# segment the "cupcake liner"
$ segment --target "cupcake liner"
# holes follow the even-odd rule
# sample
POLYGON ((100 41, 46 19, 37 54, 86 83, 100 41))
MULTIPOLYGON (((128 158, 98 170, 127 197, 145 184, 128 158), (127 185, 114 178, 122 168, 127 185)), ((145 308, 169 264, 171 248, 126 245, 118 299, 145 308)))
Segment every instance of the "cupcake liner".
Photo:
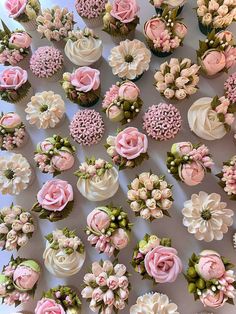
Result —
MULTIPOLYGON (((207 36, 213 29, 213 28, 202 24, 200 20, 198 19, 199 30, 202 31, 200 32, 207 36)), ((215 29, 215 31, 216 33, 226 29, 227 28, 219 28, 215 29)))
POLYGON ((19 23, 23 26, 26 31, 35 31, 37 28, 37 24, 36 19, 32 20, 31 20, 27 22, 21 22, 19 23))
POLYGON ((126 39, 133 40, 135 36, 135 29, 133 30, 127 35, 120 35, 116 36, 112 35, 111 36, 113 42, 118 45, 120 42, 126 40, 126 39))
POLYGON ((83 17, 81 17, 86 25, 87 27, 92 29, 103 25, 103 18, 101 14, 100 16, 99 16, 96 18, 90 19, 83 17))
POLYGON ((101 56, 98 60, 90 65, 90 67, 98 69, 98 67, 99 69, 103 61, 103 56, 101 56))
POLYGON ((28 70, 29 68, 30 63, 30 59, 32 55, 32 50, 30 49, 29 53, 16 65, 24 69, 28 70))
POLYGON ((61 69, 60 69, 54 74, 50 77, 46 78, 47 80, 52 82, 56 82, 61 80, 64 72, 64 66, 62 66, 61 69))
MULTIPOLYGON (((163 9, 159 7, 155 7, 155 9, 156 13, 162 15, 163 11, 163 9)), ((184 5, 183 5, 179 7, 178 6, 177 16, 182 12, 184 5)))
POLYGON ((210 79, 214 79, 219 77, 220 76, 225 72, 223 71, 221 71, 217 73, 214 75, 207 75, 205 72, 201 71, 201 75, 206 78, 210 79))
POLYGON ((172 51, 168 52, 163 52, 156 50, 155 49, 150 47, 151 50, 153 54, 157 56, 158 57, 164 58, 165 57, 170 56, 173 52, 172 51))
POLYGON ((64 50, 64 49, 66 42, 66 41, 62 39, 59 41, 52 41, 53 46, 58 49, 64 50))
POLYGON ((28 89, 28 90, 25 96, 18 101, 12 102, 15 103, 17 105, 26 105, 30 100, 34 93, 32 86, 28 89))
MULTIPOLYGON (((144 72, 143 73, 137 76, 133 79, 128 79, 129 81, 136 82, 137 81, 143 76, 144 72)), ((123 81, 126 81, 127 79, 128 78, 124 77, 120 79, 123 81)))

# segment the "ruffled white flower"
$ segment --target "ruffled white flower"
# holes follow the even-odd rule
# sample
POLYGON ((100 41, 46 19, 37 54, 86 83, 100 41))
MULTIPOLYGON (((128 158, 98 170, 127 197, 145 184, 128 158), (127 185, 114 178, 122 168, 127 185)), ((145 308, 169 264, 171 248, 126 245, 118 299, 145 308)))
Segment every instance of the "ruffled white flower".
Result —
POLYGON ((136 39, 131 41, 129 40, 122 41, 119 45, 113 48, 110 55, 108 59, 109 60, 109 64, 112 68, 113 75, 117 75, 121 78, 128 79, 132 80, 140 76, 149 69, 149 65, 151 60, 151 54, 150 50, 146 48, 145 44, 140 41, 136 39))
POLYGON ((27 188, 30 182, 32 171, 30 165, 25 157, 20 154, 12 154, 10 155, 4 155, 0 157, 0 193, 5 194, 18 195, 19 193, 27 188))
POLYGON ((223 238, 223 234, 228 231, 228 227, 233 224, 233 218, 232 218, 234 214, 232 210, 226 208, 227 204, 221 201, 221 196, 216 193, 208 194, 202 191, 198 194, 194 194, 191 196, 191 200, 187 200, 184 204, 184 208, 182 212, 184 216, 183 221, 184 226, 188 227, 188 232, 194 234, 195 238, 199 240, 203 240, 207 242, 214 240, 220 240, 223 238))
POLYGON ((171 303, 167 295, 158 293, 150 293, 139 297, 138 298, 135 305, 133 305, 130 309, 130 314, 141 314, 139 313, 146 314, 179 314, 179 312, 177 312, 178 307, 175 303, 171 303))
POLYGON ((28 103, 25 112, 27 113, 26 118, 30 124, 35 125, 37 128, 42 129, 53 128, 59 123, 63 116, 65 112, 65 104, 61 96, 51 91, 45 91, 37 94, 31 98, 31 102, 28 103))

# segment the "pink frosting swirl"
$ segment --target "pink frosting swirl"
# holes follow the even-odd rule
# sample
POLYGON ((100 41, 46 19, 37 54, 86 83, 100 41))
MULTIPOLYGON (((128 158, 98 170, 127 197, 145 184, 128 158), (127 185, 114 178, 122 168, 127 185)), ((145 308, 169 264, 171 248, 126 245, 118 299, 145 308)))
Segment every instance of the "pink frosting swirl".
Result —
POLYGON ((100 71, 86 66, 79 68, 72 73, 71 76, 70 81, 71 79, 71 84, 76 87, 77 90, 83 92, 88 92, 92 90, 96 90, 99 88, 100 84, 100 71))
POLYGON ((43 298, 37 302, 37 305, 35 309, 35 314, 46 314, 44 313, 51 314, 65 314, 65 312, 63 308, 60 304, 56 303, 56 301, 52 299, 47 298, 43 298))
POLYGON ((0 90, 5 90, 9 89, 12 90, 16 90, 22 86, 23 84, 27 82, 28 78, 28 76, 27 71, 26 71, 21 68, 16 66, 17 67, 9 67, 2 71, 0 71, 0 90))
POLYGON ((95 231, 100 233, 103 229, 105 230, 109 227, 110 223, 110 219, 108 214, 107 213, 103 211, 98 209, 94 209, 87 217, 87 223, 88 227, 95 231))
POLYGON ((232 67, 236 64, 236 47, 228 47, 225 52, 226 64, 226 68, 228 69, 232 67))
POLYGON ((163 32, 166 28, 165 23, 158 17, 151 19, 145 23, 144 28, 145 33, 147 37, 153 41, 153 40, 158 39, 163 32))
POLYGON ((10 44, 17 48, 29 48, 32 42, 32 38, 30 37, 28 33, 24 32, 15 32, 17 33, 12 33, 11 38, 10 36, 9 42, 10 44))
POLYGON ((221 278, 224 275, 225 271, 225 267, 223 262, 220 256, 217 252, 213 251, 204 251, 200 254, 200 258, 198 263, 196 267, 198 273, 202 278, 206 280, 217 279, 221 278))
POLYGON ((58 170, 60 171, 64 171, 69 169, 73 167, 74 163, 74 157, 72 154, 72 153, 65 151, 58 151, 57 154, 52 157, 51 162, 52 166, 58 170))
POLYGON ((206 73, 206 74, 211 76, 216 74, 223 70, 225 68, 226 64, 226 59, 224 53, 220 51, 214 50, 210 50, 208 53, 208 50, 202 58, 202 63, 201 61, 204 70, 206 73))
POLYGON ((119 91, 119 97, 125 100, 133 102, 136 101, 139 96, 140 92, 140 91, 138 87, 135 83, 127 81, 120 86, 119 91))
POLYGON ((26 7, 27 3, 28 0, 6 0, 5 5, 5 6, 9 13, 9 17, 14 18, 16 18, 23 13, 26 7))
POLYGON ((196 161, 195 163, 195 161, 188 164, 183 164, 183 165, 179 167, 179 175, 182 181, 186 184, 190 186, 194 186, 200 184, 204 178, 205 174, 205 172, 204 168, 200 162, 196 161))
POLYGON ((111 237, 112 244, 114 245, 116 249, 120 250, 124 248, 128 245, 129 239, 129 237, 127 233, 124 229, 120 228, 118 228, 113 234, 111 237))
POLYGON ((16 128, 18 126, 22 123, 22 121, 20 117, 17 113, 11 113, 11 112, 3 115, 0 120, 0 125, 4 127, 4 128, 8 128, 8 129, 12 128, 16 128))
POLYGON ((137 4, 136 0, 128 0, 130 1, 124 0, 114 0, 112 7, 112 9, 110 13, 113 17, 117 19, 123 23, 129 23, 133 21, 136 17, 139 11, 139 7, 137 4))
POLYGON ((39 272, 34 271, 34 270, 29 267, 22 265, 18 265, 13 274, 13 277, 14 283, 19 289, 26 290, 31 290, 37 282, 39 278, 39 272))
POLYGON ((200 299, 204 306, 210 307, 213 308, 218 308, 224 305, 224 304, 227 300, 227 298, 225 298, 224 293, 223 291, 219 291, 218 293, 215 293, 210 290, 209 290, 201 296, 200 295, 200 299))

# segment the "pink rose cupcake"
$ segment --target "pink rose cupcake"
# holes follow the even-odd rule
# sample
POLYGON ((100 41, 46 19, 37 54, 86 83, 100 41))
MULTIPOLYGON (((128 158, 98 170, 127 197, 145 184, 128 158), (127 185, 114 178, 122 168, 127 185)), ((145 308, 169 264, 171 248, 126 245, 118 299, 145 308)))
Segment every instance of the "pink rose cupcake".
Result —
POLYGON ((37 203, 33 206, 32 211, 39 213, 39 218, 43 219, 47 219, 52 222, 54 222, 65 218, 69 215, 73 208, 74 199, 73 196, 73 189, 71 185, 66 181, 61 180, 57 179, 51 179, 45 183, 41 189, 37 194, 37 203))
POLYGON ((194 145, 189 142, 180 142, 172 145, 171 152, 167 152, 167 164, 168 172, 174 176, 176 180, 179 180, 190 186, 194 186, 200 184, 203 180, 206 172, 211 172, 211 168, 213 167, 214 163, 209 152, 209 149, 204 145, 194 145))
POLYGON ((78 14, 83 20, 86 25, 90 28, 95 28, 101 26, 103 21, 103 15, 105 11, 105 6, 107 2, 107 0, 76 0, 75 3, 75 7, 78 14))
POLYGON ((73 102, 78 104, 83 107, 90 107, 94 105, 98 102, 100 95, 101 88, 100 75, 100 71, 89 67, 85 66, 77 69, 71 73, 67 72, 63 74, 63 80, 61 81, 62 87, 65 92, 67 97, 73 102))

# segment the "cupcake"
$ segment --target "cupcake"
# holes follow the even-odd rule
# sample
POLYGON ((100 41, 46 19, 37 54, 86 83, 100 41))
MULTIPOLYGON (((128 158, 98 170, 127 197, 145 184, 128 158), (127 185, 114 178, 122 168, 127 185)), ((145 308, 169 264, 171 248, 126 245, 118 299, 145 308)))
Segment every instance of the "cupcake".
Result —
POLYGON ((85 162, 81 163, 80 168, 74 173, 78 177, 77 186, 78 190, 84 197, 91 201, 102 201, 110 198, 115 195, 119 187, 119 179, 117 170, 112 165, 112 164, 100 158, 96 160, 95 158, 87 158, 85 162))
POLYGON ((45 238, 47 239, 46 248, 43 254, 44 264, 48 271, 53 275, 59 278, 66 278, 74 275, 78 273, 82 267, 84 263, 85 259, 85 249, 83 244, 81 240, 76 235, 74 231, 71 231, 67 228, 60 230, 56 230, 49 234, 45 238))
POLYGON ((224 84, 224 88, 226 97, 230 100, 231 103, 235 104, 236 102, 236 72, 232 74, 227 78, 227 79, 224 84))
POLYGON ((100 113, 92 109, 84 109, 86 110, 81 110, 79 111, 74 115, 69 127, 70 134, 74 140, 75 141, 80 144, 84 146, 90 146, 99 143, 101 140, 105 131, 104 122, 100 113))
POLYGON ((10 31, 6 25, 2 20, 3 30, 1 30, 0 47, 1 47, 0 52, 0 64, 6 65, 10 65, 14 66, 21 63, 20 62, 31 52, 30 46, 32 42, 32 38, 31 37, 27 32, 20 30, 10 31))
POLYGON ((26 114, 26 119, 31 125, 35 125, 39 129, 44 129, 53 128, 57 126, 62 120, 66 111, 65 104, 62 98, 59 94, 56 94, 52 91, 43 91, 45 92, 37 93, 31 97, 31 101, 27 105, 25 110, 26 114))
POLYGON ((38 144, 36 150, 34 154, 34 159, 37 165, 41 172, 46 173, 51 173, 54 177, 64 171, 68 170, 73 167, 75 160, 74 156, 76 149, 71 144, 67 138, 63 138, 58 135, 54 135, 51 137, 47 138, 38 144))
POLYGON ((139 132, 137 128, 131 127, 127 127, 122 131, 118 131, 118 134, 115 136, 110 136, 107 138, 105 147, 109 156, 112 158, 114 164, 118 166, 119 170, 122 170, 128 168, 133 168, 141 164, 144 160, 149 158, 147 151, 148 147, 148 140, 145 134, 139 132))
POLYGON ((236 200, 236 156, 234 155, 231 159, 223 163, 223 167, 222 167, 221 171, 217 176, 220 180, 219 184, 224 190, 231 200, 236 200))
POLYGON ((53 47, 49 46, 42 46, 44 47, 40 47, 35 51, 30 60, 30 68, 34 75, 39 78, 45 78, 51 81, 58 81, 61 79, 63 72, 63 65, 64 59, 62 53, 57 49, 53 47))
POLYGON ((87 26, 91 28, 95 28, 102 25, 103 19, 103 14, 105 10, 105 6, 107 2, 107 0, 76 0, 75 3, 75 7, 77 12, 87 26))
POLYGON ((32 172, 31 167, 26 158, 20 154, 10 153, 12 154, 0 156, 0 191, 3 195, 8 194, 13 195, 17 195, 28 187, 31 181, 32 176, 32 172))
POLYGON ((140 96, 140 91, 137 85, 130 81, 124 81, 122 82, 118 82, 109 89, 106 93, 102 104, 103 110, 106 114, 109 119, 114 122, 120 122, 123 124, 130 123, 138 114, 143 104, 143 102, 140 96))
POLYGON ((172 145, 171 152, 167 152, 167 164, 168 172, 172 174, 176 180, 180 180, 189 186, 193 186, 197 185, 201 183, 205 176, 205 172, 211 172, 211 169, 214 164, 208 149, 205 145, 194 145, 189 142, 180 142, 172 145))
POLYGON ((139 19, 138 15, 140 9, 136 1, 137 0, 113 0, 112 4, 109 1, 106 5, 106 9, 103 18, 103 30, 111 36, 114 42, 118 44, 121 41, 127 38, 133 40, 136 28, 139 23, 139 19))
POLYGON ((63 74, 63 79, 61 82, 62 87, 64 90, 68 99, 77 104, 83 107, 90 107, 94 105, 98 102, 100 95, 101 88, 100 75, 100 71, 89 67, 85 66, 77 69, 70 73, 67 72, 63 74))
POLYGON ((58 221, 63 219, 67 217, 71 212, 73 208, 74 200, 73 193, 73 189, 71 185, 67 181, 56 179, 51 179, 46 182, 37 194, 37 203, 34 204, 32 211, 39 213, 39 219, 47 219, 52 222, 58 221))
POLYGON ((143 119, 143 128, 150 137, 155 140, 162 141, 168 140, 176 137, 181 128, 182 124, 182 119, 179 111, 174 105, 163 103, 158 104, 160 105, 153 105, 149 107, 148 111, 144 114, 143 119))
POLYGON ((33 92, 33 90, 29 81, 28 80, 28 76, 27 71, 26 71, 21 68, 16 66, 17 67, 7 67, 1 71, 0 72, 0 99, 11 103, 22 104, 26 103, 27 101, 31 96, 33 92))
POLYGON ((127 40, 123 41, 117 46, 111 49, 111 53, 108 59, 109 63, 112 69, 113 74, 116 75, 123 80, 128 80, 135 81, 139 79, 143 74, 143 73, 149 69, 149 65, 151 60, 151 55, 150 51, 146 47, 144 43, 136 39, 132 40, 133 41, 127 40))
POLYGON ((74 64, 80 67, 85 66, 89 66, 97 68, 100 64, 102 60, 102 50, 103 52, 102 40, 97 37, 92 30, 88 28, 84 28, 84 30, 76 30, 69 32, 69 33, 64 50, 65 54, 70 61, 74 64))
POLYGON ((0 222, 1 220, 0 229, 0 237, 1 239, 0 244, 0 248, 3 250, 11 251, 20 249, 28 244, 29 240, 32 236, 35 229, 33 219, 31 213, 27 211, 19 205, 14 205, 12 202, 11 206, 2 208, 0 211, 0 222))
POLYGON ((69 12, 67 8, 62 8, 57 5, 50 9, 48 8, 44 10, 43 10, 42 14, 38 16, 36 20, 37 22, 37 30, 41 36, 42 38, 46 38, 50 41, 53 41, 58 42, 64 39, 68 36, 69 30, 70 32, 73 28, 74 24, 75 24, 73 14, 72 12, 69 12))
POLYGON ((182 100, 197 92, 198 88, 197 85, 199 81, 199 76, 198 72, 200 68, 197 64, 193 64, 190 59, 186 58, 183 59, 171 58, 169 62, 167 61, 160 65, 160 70, 157 71, 154 76, 156 89, 164 98, 169 99, 178 100, 182 100))
POLYGON ((9 112, 4 114, 4 113, 0 114, 0 149, 9 151, 18 148, 22 147, 25 142, 26 142, 27 136, 27 135, 24 123, 22 122, 21 117, 17 114, 13 112, 9 112))
POLYGON ((40 2, 37 0, 25 0, 21 1, 11 0, 6 0, 5 3, 6 10, 8 11, 10 19, 11 18, 12 18, 18 22, 28 31, 32 31, 36 30, 37 26, 36 19, 39 14, 40 14, 41 10, 40 2))
POLYGON ((201 67, 202 73, 208 77, 211 78, 228 70, 236 64, 236 46, 235 48, 233 33, 229 31, 223 31, 216 33, 214 29, 207 37, 205 41, 199 41, 199 48, 197 51, 198 63, 201 67))
POLYGON ((144 24, 144 34, 146 38, 147 43, 149 47, 154 54, 159 57, 165 57, 171 55, 176 48, 183 45, 183 41, 187 33, 187 29, 186 24, 182 23, 180 19, 176 18, 177 13, 177 9, 173 10, 167 8, 163 11, 162 15, 158 14, 149 20, 144 24))
POLYGON ((234 105, 230 104, 230 101, 224 96, 220 97, 216 96, 214 98, 206 97, 201 98, 194 102, 191 106, 188 111, 188 121, 190 129, 198 136, 203 139, 208 140, 214 140, 223 138, 227 132, 229 132, 234 121, 234 105))
POLYGON ((178 15, 182 12, 184 5, 186 1, 187 0, 176 0, 178 1, 172 0, 149 0, 149 2, 153 5, 155 9, 157 14, 162 14, 165 8, 167 8, 170 10, 177 9, 177 15, 178 15))

